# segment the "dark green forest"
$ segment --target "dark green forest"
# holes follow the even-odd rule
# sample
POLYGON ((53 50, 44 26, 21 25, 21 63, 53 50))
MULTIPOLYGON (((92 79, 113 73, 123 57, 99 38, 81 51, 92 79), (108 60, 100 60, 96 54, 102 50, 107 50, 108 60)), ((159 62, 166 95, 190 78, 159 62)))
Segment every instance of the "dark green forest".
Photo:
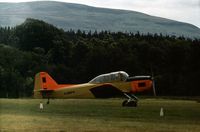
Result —
POLYGON ((154 34, 128 33, 104 31, 100 32, 89 32, 69 30, 71 31, 65 31, 43 21, 29 18, 23 23, 15 27, 0 27, 0 98, 12 98, 31 97, 33 89, 34 77, 37 72, 44 71, 48 72, 58 83, 82 83, 87 82, 97 75, 109 72, 122 70, 127 72, 130 76, 139 75, 154 75, 156 85, 157 95, 164 96, 200 96, 200 39, 191 39, 183 37, 169 36, 165 36, 161 34, 154 34))

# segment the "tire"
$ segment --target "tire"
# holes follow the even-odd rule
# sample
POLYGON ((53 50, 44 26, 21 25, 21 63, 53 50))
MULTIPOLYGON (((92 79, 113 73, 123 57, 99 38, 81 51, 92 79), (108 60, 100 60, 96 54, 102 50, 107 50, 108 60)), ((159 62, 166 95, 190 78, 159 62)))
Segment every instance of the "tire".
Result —
POLYGON ((137 102, 133 101, 129 101, 131 102, 128 102, 127 106, 130 107, 137 107, 137 102))
POLYGON ((128 101, 126 100, 122 102, 122 106, 124 107, 127 106, 128 101))

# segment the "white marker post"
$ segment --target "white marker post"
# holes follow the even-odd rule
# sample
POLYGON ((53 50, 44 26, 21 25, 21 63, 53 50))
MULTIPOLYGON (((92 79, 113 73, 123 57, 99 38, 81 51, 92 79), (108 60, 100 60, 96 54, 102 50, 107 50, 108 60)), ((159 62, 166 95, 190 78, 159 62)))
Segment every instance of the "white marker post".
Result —
POLYGON ((163 117, 164 115, 164 110, 161 106, 160 113, 160 117, 163 117))
POLYGON ((42 111, 44 107, 43 108, 43 103, 41 101, 39 107, 41 111, 42 111))

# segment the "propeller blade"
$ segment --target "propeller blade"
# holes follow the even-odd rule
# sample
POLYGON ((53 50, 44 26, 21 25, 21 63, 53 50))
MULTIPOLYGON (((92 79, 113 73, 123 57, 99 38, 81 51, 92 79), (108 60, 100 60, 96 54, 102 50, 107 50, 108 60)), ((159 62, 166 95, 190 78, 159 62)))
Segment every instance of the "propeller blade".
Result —
POLYGON ((152 83, 153 93, 155 97, 156 95, 155 81, 153 77, 152 76, 152 83))
POLYGON ((156 96, 156 90, 155 85, 155 81, 152 65, 151 67, 151 72, 152 76, 151 74, 152 80, 152 87, 154 96, 156 96))

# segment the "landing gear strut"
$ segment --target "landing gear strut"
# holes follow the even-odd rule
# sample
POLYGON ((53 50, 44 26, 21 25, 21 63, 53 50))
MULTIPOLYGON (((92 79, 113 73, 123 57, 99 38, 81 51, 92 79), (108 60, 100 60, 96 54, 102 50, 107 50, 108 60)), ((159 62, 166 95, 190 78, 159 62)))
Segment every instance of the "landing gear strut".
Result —
POLYGON ((49 104, 50 102, 48 97, 47 103, 45 104, 49 104))
POLYGON ((132 94, 124 93, 124 95, 129 99, 124 101, 122 103, 123 108, 124 107, 137 107, 138 98, 132 94))

